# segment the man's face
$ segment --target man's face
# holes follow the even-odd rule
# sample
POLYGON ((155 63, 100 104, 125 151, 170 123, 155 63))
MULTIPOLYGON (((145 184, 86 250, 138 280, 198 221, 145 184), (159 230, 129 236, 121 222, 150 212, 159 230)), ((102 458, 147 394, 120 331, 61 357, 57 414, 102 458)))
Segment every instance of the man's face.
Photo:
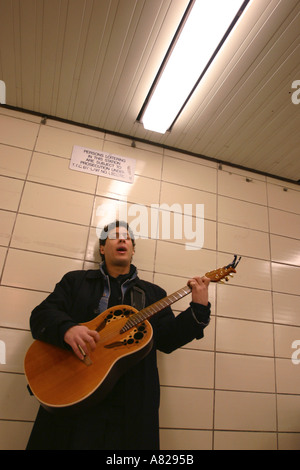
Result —
POLYGON ((131 261, 134 251, 133 244, 128 232, 125 227, 117 227, 111 230, 108 234, 105 245, 100 245, 100 253, 105 256, 105 260, 107 265, 122 266, 130 266, 131 261))

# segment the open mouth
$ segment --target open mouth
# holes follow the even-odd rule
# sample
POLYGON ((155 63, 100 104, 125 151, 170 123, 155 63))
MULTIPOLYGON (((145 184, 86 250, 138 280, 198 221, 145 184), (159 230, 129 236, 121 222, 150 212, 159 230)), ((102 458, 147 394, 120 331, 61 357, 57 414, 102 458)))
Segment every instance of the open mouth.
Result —
POLYGON ((122 252, 127 252, 127 248, 125 247, 118 247, 117 250, 117 252, 124 253, 122 252))

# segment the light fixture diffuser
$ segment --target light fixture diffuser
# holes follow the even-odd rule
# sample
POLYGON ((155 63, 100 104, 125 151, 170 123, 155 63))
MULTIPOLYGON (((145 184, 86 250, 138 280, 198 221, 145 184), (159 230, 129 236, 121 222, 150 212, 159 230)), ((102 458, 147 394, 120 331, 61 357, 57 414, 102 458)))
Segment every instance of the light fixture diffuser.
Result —
POLYGON ((165 65, 155 81, 151 95, 139 119, 146 129, 161 133, 165 133, 171 126, 183 107, 189 96, 194 89, 214 55, 224 40, 224 35, 229 34, 228 29, 232 29, 239 17, 240 12, 246 7, 249 1, 235 0, 195 0, 190 4, 188 16, 175 41, 176 41, 171 53, 165 59, 165 65))

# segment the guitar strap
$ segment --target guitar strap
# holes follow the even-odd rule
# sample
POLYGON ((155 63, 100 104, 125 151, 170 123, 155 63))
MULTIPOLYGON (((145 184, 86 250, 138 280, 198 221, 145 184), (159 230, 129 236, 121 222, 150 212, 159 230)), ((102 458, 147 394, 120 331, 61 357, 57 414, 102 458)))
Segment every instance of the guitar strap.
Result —
POLYGON ((145 292, 140 288, 136 286, 133 286, 130 293, 131 297, 131 306, 135 308, 139 311, 145 308, 145 292))

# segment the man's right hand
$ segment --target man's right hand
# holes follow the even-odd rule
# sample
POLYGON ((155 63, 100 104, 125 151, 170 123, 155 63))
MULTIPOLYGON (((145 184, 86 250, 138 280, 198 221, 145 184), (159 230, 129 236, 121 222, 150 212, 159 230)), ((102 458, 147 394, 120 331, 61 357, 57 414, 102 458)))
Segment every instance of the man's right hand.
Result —
POLYGON ((98 332, 94 330, 90 330, 90 329, 83 325, 76 325, 67 330, 64 336, 64 341, 70 345, 77 357, 81 360, 85 359, 80 349, 81 348, 87 356, 89 353, 88 344, 92 351, 96 348, 96 343, 100 340, 98 332))

